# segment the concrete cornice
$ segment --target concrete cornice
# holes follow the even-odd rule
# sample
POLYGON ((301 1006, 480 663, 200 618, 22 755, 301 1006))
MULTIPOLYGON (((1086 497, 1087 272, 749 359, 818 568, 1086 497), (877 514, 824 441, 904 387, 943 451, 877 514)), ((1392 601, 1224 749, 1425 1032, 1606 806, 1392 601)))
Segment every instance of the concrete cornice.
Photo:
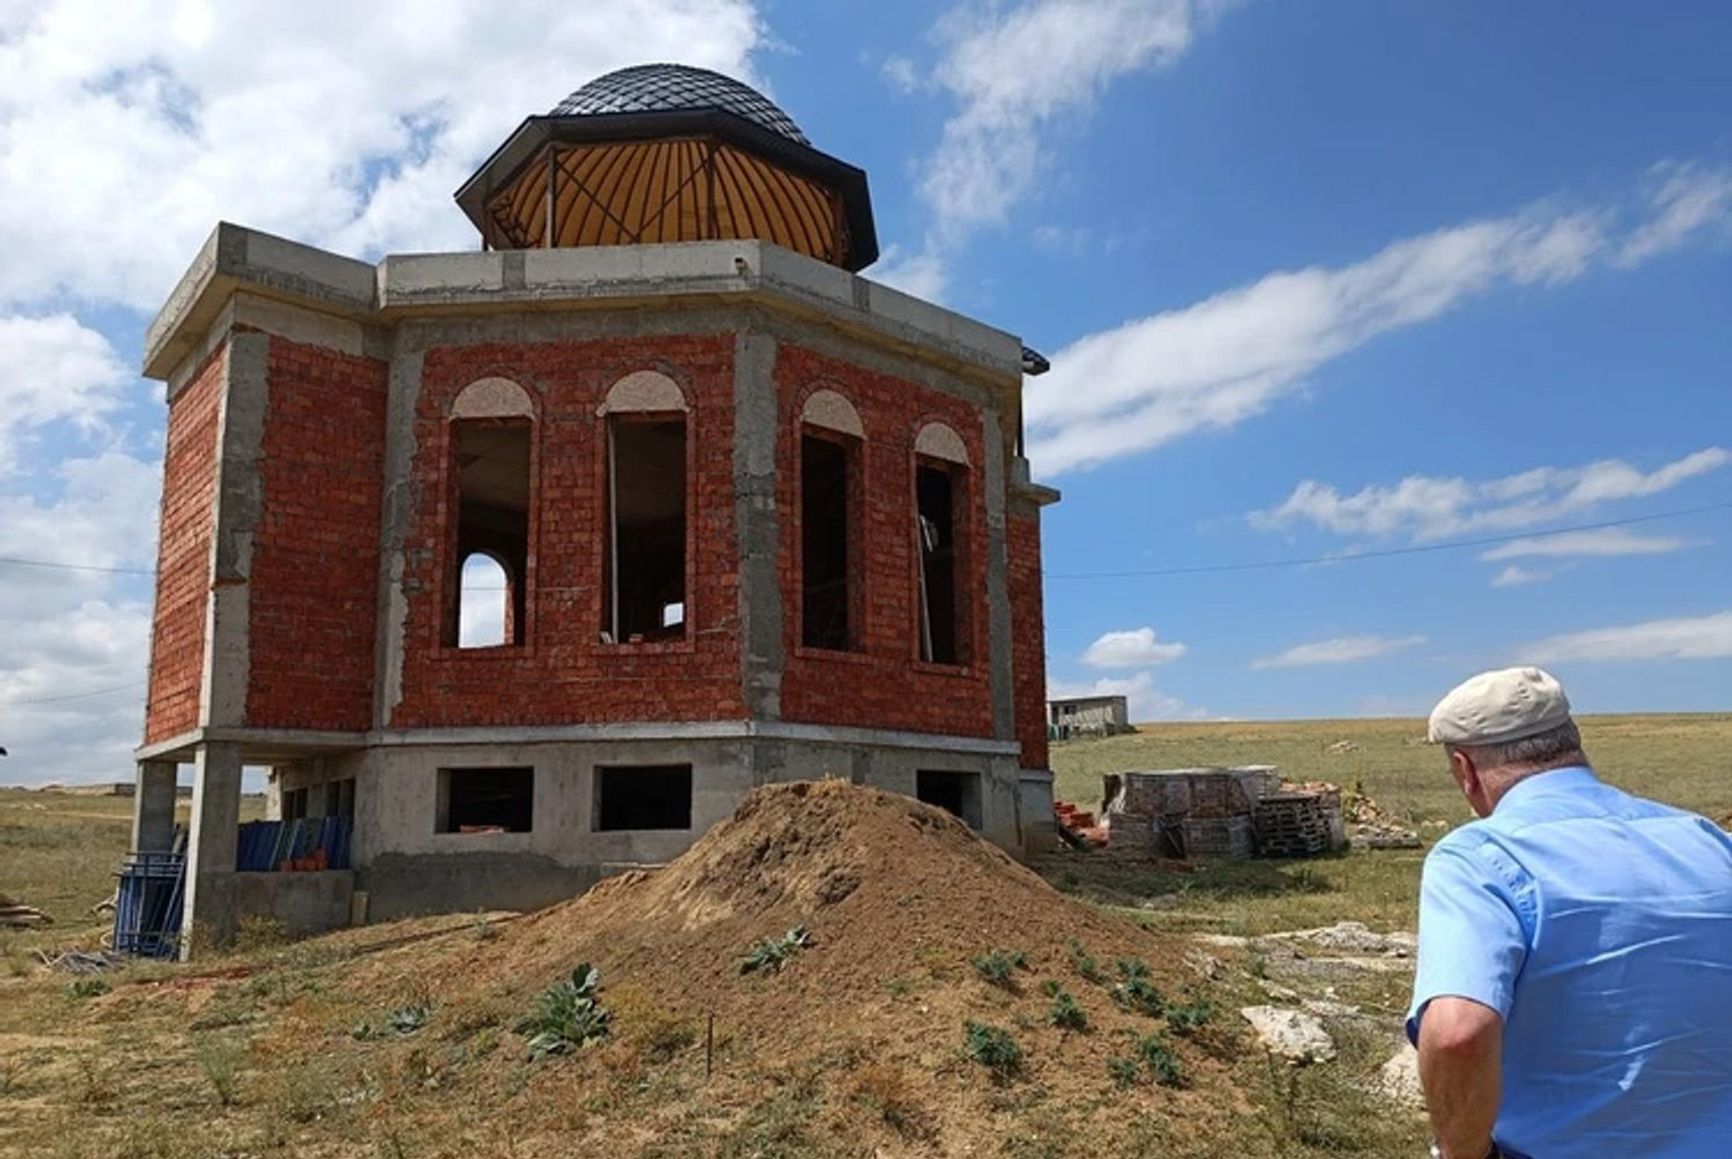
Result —
POLYGON ((1020 751, 1019 743, 984 738, 774 721, 719 721, 711 722, 647 722, 570 725, 457 727, 340 732, 240 727, 198 729, 134 750, 137 762, 166 759, 188 760, 200 745, 235 742, 250 751, 305 755, 380 747, 480 744, 486 745, 640 741, 737 740, 760 739, 925 750, 938 749, 984 756, 1017 756, 1020 751))
POLYGON ((392 255, 373 265, 223 222, 214 231, 149 328, 145 339, 144 374, 164 381, 202 343, 237 290, 386 328, 408 318, 464 312, 609 309, 665 304, 671 298, 736 299, 798 316, 815 317, 919 358, 953 363, 959 371, 1009 387, 1021 384, 1021 344, 1018 337, 837 268, 758 240, 540 250, 392 255))

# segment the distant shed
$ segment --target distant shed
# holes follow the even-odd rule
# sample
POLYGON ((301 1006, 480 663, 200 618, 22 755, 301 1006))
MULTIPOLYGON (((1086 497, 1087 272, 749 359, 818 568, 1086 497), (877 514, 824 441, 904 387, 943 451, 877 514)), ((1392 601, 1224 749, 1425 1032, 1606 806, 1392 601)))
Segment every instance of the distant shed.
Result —
POLYGON ((1049 721, 1049 732, 1052 738, 1061 740, 1082 736, 1110 736, 1133 732, 1128 717, 1128 699, 1121 694, 1053 699, 1048 701, 1049 721))

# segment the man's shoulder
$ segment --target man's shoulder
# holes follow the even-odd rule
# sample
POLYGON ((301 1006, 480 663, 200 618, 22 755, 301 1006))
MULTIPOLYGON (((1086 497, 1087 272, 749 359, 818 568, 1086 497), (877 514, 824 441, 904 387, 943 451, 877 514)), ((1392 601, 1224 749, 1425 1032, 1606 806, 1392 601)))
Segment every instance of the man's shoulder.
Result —
POLYGON ((1496 892, 1513 896, 1531 887, 1533 873, 1513 841, 1507 824, 1500 824, 1495 816, 1469 822, 1447 833, 1436 842, 1426 856, 1423 872, 1425 877, 1440 884, 1446 881, 1460 882, 1472 881, 1491 888, 1496 892))

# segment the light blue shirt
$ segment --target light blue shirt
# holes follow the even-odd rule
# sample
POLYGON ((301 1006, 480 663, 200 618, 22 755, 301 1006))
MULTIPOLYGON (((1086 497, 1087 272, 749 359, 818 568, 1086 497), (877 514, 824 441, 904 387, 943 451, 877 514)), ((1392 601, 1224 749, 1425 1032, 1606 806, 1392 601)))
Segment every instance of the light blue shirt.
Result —
POLYGON ((1504 1017, 1503 1096, 1495 1133, 1500 1144, 1542 1159, 1639 1155, 1648 1159, 1725 1159, 1732 1156, 1732 837, 1697 815, 1645 800, 1601 783, 1588 768, 1572 767, 1533 776, 1512 786, 1489 817, 1451 832, 1427 855, 1421 891, 1418 968, 1407 1034, 1415 1040, 1426 1003, 1452 995, 1477 1001, 1504 1017))

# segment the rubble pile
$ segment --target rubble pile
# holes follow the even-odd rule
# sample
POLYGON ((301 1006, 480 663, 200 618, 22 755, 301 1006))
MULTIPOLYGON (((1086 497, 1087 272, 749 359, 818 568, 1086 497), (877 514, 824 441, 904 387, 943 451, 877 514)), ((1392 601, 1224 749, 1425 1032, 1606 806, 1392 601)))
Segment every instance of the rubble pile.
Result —
POLYGON ((1342 793, 1342 813, 1347 825, 1348 841, 1351 847, 1380 849, 1397 848, 1421 848, 1422 841, 1415 830, 1399 824, 1356 784, 1353 788, 1342 793))

